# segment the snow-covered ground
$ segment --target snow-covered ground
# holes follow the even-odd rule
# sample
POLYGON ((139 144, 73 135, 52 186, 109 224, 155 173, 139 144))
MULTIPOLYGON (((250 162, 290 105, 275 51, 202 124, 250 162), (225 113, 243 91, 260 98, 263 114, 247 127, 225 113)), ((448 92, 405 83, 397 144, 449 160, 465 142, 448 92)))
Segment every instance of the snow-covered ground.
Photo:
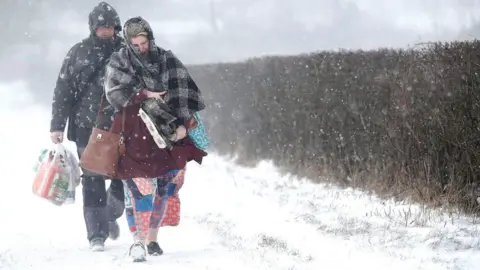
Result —
MULTIPOLYGON (((122 234, 119 241, 107 241, 107 250, 103 253, 92 253, 88 250, 81 208, 81 188, 77 189, 77 204, 57 207, 31 195, 31 184, 34 176, 32 167, 41 149, 49 146, 48 129, 50 108, 36 106, 25 93, 24 86, 20 83, 0 86, 0 148, 3 154, 0 164, 3 178, 0 196, 0 270, 49 269, 227 269, 327 269, 331 270, 362 269, 376 270, 437 269, 480 269, 480 253, 477 226, 471 219, 424 210, 417 205, 401 205, 379 199, 354 190, 345 190, 280 176, 271 164, 264 162, 253 169, 242 168, 216 155, 209 155, 202 166, 189 164, 186 182, 180 194, 182 201, 182 221, 178 227, 162 229, 159 236, 160 244, 165 251, 164 256, 148 259, 147 263, 132 263, 124 257, 131 241, 124 216, 120 219, 122 234)), ((73 144, 66 144, 73 150, 73 144)))

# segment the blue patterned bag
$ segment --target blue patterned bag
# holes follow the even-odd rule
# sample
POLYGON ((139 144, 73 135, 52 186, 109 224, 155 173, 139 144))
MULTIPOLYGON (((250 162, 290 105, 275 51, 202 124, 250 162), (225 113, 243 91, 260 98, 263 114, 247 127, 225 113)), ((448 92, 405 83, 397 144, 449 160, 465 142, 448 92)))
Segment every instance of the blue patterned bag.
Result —
POLYGON ((189 136, 192 141, 198 149, 204 150, 209 146, 210 142, 205 129, 203 122, 200 117, 201 116, 197 113, 196 113, 192 116, 194 116, 196 121, 197 121, 197 126, 194 128, 189 130, 188 133, 189 136))

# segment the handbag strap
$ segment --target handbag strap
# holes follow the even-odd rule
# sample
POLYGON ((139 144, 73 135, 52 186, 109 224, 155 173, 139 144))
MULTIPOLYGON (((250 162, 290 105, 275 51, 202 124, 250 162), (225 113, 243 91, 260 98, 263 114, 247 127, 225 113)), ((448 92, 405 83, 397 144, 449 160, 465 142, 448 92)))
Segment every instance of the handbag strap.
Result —
MULTIPOLYGON (((105 94, 103 94, 101 100, 99 110, 97 114, 96 123, 99 123, 102 117, 102 112, 105 106, 105 94)), ((126 111, 124 107, 122 110, 122 120, 121 133, 123 133, 125 129, 126 115, 126 111)), ((112 122, 112 126, 113 128, 113 124, 112 122)))

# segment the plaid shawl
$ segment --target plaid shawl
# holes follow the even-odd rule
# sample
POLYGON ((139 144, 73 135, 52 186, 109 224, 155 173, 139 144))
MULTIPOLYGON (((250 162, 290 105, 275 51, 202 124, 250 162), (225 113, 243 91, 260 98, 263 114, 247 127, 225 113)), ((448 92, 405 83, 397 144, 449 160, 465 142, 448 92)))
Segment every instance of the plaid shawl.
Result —
POLYGON ((112 55, 106 67, 105 88, 106 98, 117 110, 129 105, 130 99, 144 88, 154 92, 168 91, 163 98, 165 102, 172 111, 174 117, 186 120, 190 119, 194 113, 203 110, 205 106, 203 98, 199 89, 186 68, 178 58, 170 51, 165 50, 155 45, 153 33, 148 23, 140 17, 135 17, 126 22, 123 30, 127 44, 128 45, 112 55), (129 27, 131 23, 141 24, 148 33, 150 48, 148 55, 144 56, 131 44, 127 34, 129 27))

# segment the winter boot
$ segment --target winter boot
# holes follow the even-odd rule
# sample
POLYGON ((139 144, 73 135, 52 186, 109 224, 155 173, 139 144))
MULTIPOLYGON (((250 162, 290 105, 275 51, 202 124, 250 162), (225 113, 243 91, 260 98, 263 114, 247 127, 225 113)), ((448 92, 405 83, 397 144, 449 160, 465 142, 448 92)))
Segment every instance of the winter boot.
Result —
POLYGON ((130 247, 128 255, 132 258, 134 262, 142 262, 146 261, 146 249, 143 243, 139 242, 136 242, 130 247))
POLYGON ((95 238, 90 241, 90 250, 96 252, 100 252, 104 251, 104 240, 101 238, 95 238))
POLYGON ((148 253, 149 255, 154 256, 159 256, 163 254, 163 250, 162 250, 157 242, 153 241, 147 245, 148 253))
POLYGON ((175 135, 176 127, 174 123, 176 118, 170 114, 171 110, 168 106, 163 100, 151 98, 143 102, 139 112, 140 117, 146 125, 149 132, 153 138, 158 147, 162 149, 166 148, 171 149, 175 140, 175 135))

